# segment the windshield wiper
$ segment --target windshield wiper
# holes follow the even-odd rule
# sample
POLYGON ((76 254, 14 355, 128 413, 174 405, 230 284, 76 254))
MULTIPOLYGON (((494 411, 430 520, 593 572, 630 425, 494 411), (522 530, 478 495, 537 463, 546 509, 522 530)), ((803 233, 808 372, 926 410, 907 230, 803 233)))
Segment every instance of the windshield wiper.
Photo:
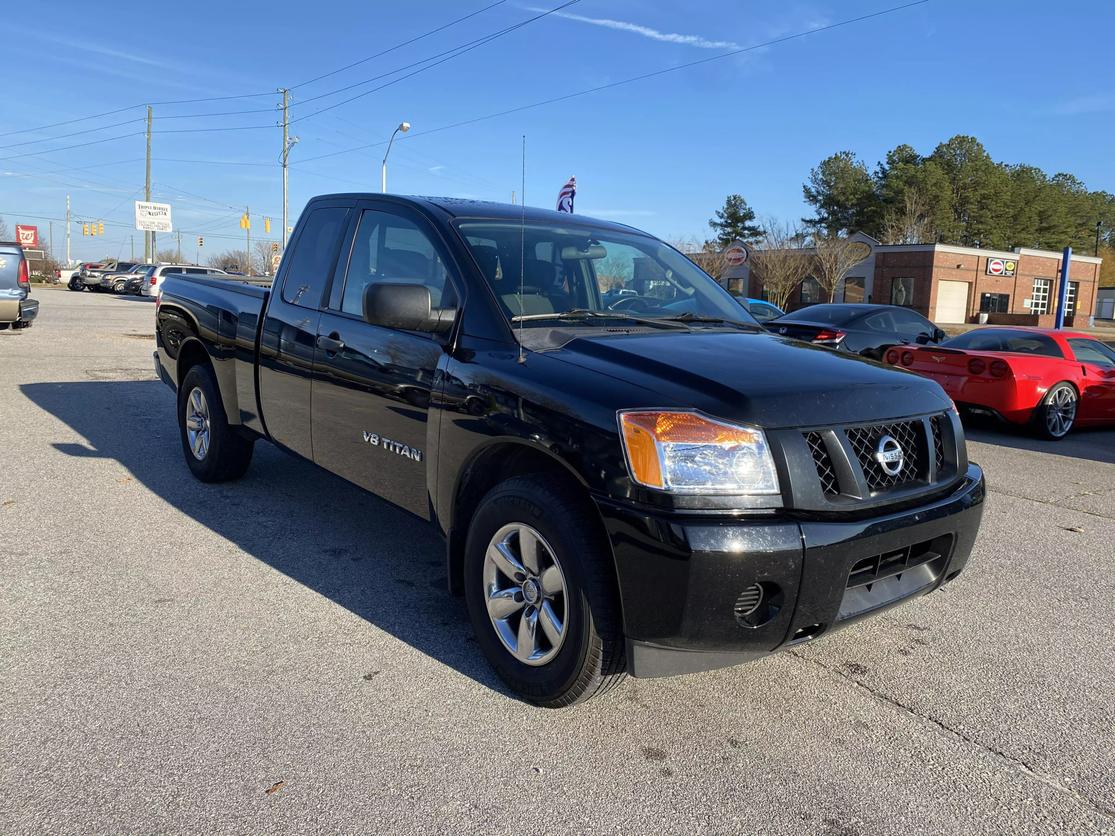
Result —
POLYGON ((568 321, 595 319, 617 320, 668 328, 682 328, 686 327, 683 323, 670 321, 670 318, 640 317, 621 312, 606 312, 580 308, 559 312, 524 315, 516 315, 511 317, 511 322, 551 320, 568 321))
POLYGON ((675 316, 662 318, 669 321, 689 323, 723 324, 754 330, 765 330, 760 326, 755 324, 734 320, 717 317, 699 315, 691 312, 686 312, 675 316))

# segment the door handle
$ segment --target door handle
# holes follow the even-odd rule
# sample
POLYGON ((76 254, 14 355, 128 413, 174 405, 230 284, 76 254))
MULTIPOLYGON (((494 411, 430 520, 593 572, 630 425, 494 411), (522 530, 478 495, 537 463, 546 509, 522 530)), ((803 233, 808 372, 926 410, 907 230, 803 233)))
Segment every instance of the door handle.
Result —
POLYGON ((339 338, 339 334, 335 332, 329 336, 318 336, 316 342, 317 347, 329 354, 335 354, 341 351, 345 348, 344 342, 339 338))

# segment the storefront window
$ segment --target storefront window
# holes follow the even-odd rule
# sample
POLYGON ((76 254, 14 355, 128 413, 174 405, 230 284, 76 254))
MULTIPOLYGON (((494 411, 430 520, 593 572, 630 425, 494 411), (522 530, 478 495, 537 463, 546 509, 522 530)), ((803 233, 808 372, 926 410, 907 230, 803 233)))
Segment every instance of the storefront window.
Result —
POLYGON ((914 304, 914 277, 900 277, 892 280, 891 287, 891 304, 906 307, 912 307, 914 304))
POLYGON ((1035 278, 1033 283, 1030 312, 1037 314, 1048 314, 1050 311, 1050 292, 1052 284, 1052 279, 1035 278))
POLYGON ((865 299, 865 281, 864 277, 847 277, 844 281, 843 297, 842 301, 846 303, 862 303, 865 299))
POLYGON ((821 286, 814 277, 809 276, 802 282, 800 296, 802 304, 815 304, 828 300, 823 299, 823 294, 821 286))
POLYGON ((1008 313, 1010 308, 1010 298, 1009 294, 992 293, 984 293, 981 295, 980 308, 980 312, 985 313, 1008 313))

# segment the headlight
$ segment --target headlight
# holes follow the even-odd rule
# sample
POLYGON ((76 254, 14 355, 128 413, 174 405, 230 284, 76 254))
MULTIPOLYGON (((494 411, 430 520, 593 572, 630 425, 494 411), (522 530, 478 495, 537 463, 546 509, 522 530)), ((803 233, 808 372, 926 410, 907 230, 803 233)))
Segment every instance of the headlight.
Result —
POLYGON ((724 423, 693 412, 650 410, 620 411, 618 418, 629 471, 634 481, 647 487, 679 494, 714 494, 769 495, 779 493, 778 479, 769 447, 761 429, 724 423))

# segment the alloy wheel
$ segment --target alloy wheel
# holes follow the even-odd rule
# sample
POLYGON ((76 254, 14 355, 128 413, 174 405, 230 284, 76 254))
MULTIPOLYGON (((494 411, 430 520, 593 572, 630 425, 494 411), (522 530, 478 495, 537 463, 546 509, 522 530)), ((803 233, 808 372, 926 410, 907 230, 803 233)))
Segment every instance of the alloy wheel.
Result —
POLYGON ((1045 418, 1048 431, 1054 437, 1061 437, 1068 433, 1074 423, 1077 407, 1077 400, 1073 390, 1066 386, 1055 391, 1052 395, 1047 406, 1045 418))
POLYGON ((569 607, 566 582, 555 552, 537 530, 523 523, 512 523, 502 527, 493 535, 485 554, 482 577, 485 603, 491 624, 505 649, 520 662, 532 666, 544 666, 557 655, 569 630, 569 607))
POLYGON ((187 398, 185 408, 185 419, 187 439, 191 452, 198 461, 204 460, 210 447, 210 433, 211 429, 209 407, 204 394, 199 387, 194 387, 187 398))

